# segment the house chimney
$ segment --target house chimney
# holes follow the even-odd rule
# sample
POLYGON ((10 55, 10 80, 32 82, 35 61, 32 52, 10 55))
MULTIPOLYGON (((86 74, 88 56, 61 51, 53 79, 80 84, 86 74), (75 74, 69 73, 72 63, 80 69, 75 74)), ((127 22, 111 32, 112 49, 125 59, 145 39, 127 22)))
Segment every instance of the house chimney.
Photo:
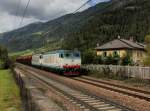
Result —
POLYGON ((134 38, 131 36, 129 40, 132 42, 134 42, 134 38))
POLYGON ((118 39, 121 39, 120 35, 118 35, 118 39))
POLYGON ((98 48, 100 46, 98 42, 97 45, 98 48))

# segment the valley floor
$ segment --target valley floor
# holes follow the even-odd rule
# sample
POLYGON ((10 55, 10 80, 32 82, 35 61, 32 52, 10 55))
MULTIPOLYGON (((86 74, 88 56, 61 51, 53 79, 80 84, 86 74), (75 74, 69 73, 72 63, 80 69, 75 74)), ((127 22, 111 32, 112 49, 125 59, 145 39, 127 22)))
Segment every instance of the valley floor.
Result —
POLYGON ((0 110, 3 111, 20 111, 21 109, 21 101, 20 92, 18 86, 16 84, 14 78, 13 80, 13 76, 10 70, 0 70, 0 110))

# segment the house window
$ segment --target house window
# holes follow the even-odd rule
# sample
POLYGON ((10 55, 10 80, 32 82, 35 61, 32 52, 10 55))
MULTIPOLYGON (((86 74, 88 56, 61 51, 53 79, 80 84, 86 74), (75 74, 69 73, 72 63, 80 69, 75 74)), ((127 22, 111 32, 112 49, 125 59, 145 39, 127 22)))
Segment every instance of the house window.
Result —
POLYGON ((137 57, 143 57, 143 56, 142 52, 138 52, 137 55, 137 57))
POLYGON ((107 52, 104 52, 103 56, 104 55, 105 58, 107 56, 107 52))
POLYGON ((140 53, 140 57, 143 57, 143 53, 141 51, 140 53))
POLYGON ((138 59, 139 58, 142 57, 142 52, 138 51, 137 54, 138 59))
POLYGON ((117 51, 114 51, 113 53, 113 57, 119 57, 119 55, 117 51))
POLYGON ((114 56, 118 55, 118 52, 116 51, 114 51, 114 56))
POLYGON ((140 57, 139 54, 138 50, 137 53, 137 57, 140 57))

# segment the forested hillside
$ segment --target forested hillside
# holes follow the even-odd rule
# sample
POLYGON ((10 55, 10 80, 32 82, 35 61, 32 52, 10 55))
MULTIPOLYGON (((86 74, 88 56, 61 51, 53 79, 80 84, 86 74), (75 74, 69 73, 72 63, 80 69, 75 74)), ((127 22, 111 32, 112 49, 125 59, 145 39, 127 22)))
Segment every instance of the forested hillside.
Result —
POLYGON ((0 43, 8 47, 9 51, 20 51, 28 49, 34 49, 39 48, 46 45, 49 47, 59 48, 70 49, 78 48, 83 50, 89 48, 93 48, 95 47, 97 43, 102 44, 117 37, 119 35, 123 38, 128 38, 131 36, 133 36, 135 40, 142 42, 144 41, 144 36, 150 33, 150 1, 148 0, 111 0, 113 1, 101 3, 84 11, 80 13, 66 15, 54 20, 44 23, 37 23, 31 24, 27 26, 17 30, 1 34, 0 41, 0 43))
POLYGON ((94 16, 89 17, 86 23, 81 29, 80 31, 72 33, 67 39, 66 37, 66 43, 64 47, 76 47, 84 50, 90 47, 95 47, 97 43, 102 44, 113 39, 117 38, 118 34, 119 35, 123 38, 129 39, 131 36, 135 38, 133 39, 140 42, 144 42, 144 36, 150 33, 150 1, 148 0, 132 0, 127 4, 121 7, 117 8, 113 10, 104 11, 103 13, 97 13, 92 15, 94 16))

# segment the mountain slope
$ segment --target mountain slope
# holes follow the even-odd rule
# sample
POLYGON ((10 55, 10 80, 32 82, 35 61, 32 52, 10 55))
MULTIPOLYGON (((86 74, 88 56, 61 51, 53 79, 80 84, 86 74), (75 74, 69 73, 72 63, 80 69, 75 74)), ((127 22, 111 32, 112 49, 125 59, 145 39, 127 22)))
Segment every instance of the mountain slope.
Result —
POLYGON ((44 23, 35 23, 13 31, 1 34, 0 41, 0 43, 6 46, 7 46, 10 51, 19 51, 28 49, 32 49, 39 48, 46 44, 49 46, 47 47, 52 47, 53 44, 57 43, 60 45, 57 47, 62 47, 67 49, 70 48, 76 48, 83 49, 95 47, 97 43, 101 44, 108 41, 113 39, 119 35, 120 35, 125 38, 129 38, 130 36, 134 36, 135 39, 139 41, 143 41, 146 34, 150 33, 150 1, 148 0, 111 0, 113 1, 101 3, 82 12, 81 13, 71 14, 66 15, 54 20, 44 23))
POLYGON ((144 40, 145 35, 149 34, 150 32, 150 1, 148 0, 126 0, 126 3, 125 0, 112 0, 114 1, 118 1, 115 5, 111 6, 105 10, 105 11, 101 13, 93 14, 93 16, 89 18, 87 22, 80 31, 73 33, 70 36, 73 38, 66 38, 64 46, 66 48, 73 48, 75 47, 83 50, 89 48, 89 47, 94 48, 98 42, 100 45, 111 40, 115 38, 119 35, 124 38, 129 39, 132 35, 134 38, 134 40, 141 42, 145 41, 144 40), (110 8, 111 10, 108 9, 110 8))

